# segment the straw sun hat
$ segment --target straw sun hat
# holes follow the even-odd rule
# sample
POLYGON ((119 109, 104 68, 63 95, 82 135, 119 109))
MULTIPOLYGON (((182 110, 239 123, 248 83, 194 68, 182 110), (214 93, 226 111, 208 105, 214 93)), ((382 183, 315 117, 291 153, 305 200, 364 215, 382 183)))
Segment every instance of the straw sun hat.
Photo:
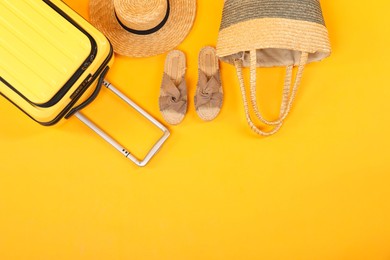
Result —
POLYGON ((217 55, 221 60, 235 65, 240 84, 243 99, 246 118, 253 131, 260 135, 266 136, 274 134, 279 130, 290 111, 306 64, 315 61, 320 61, 330 55, 331 49, 319 0, 225 0, 223 14, 217 46, 217 55), (286 76, 280 113, 278 119, 271 121, 264 118, 259 109, 257 103, 256 83, 257 79, 257 67, 273 67, 282 66, 286 67, 286 76), (250 98, 255 116, 271 130, 264 130, 254 124, 250 115, 242 71, 242 67, 250 67, 250 98), (291 88, 294 66, 298 67, 297 73, 292 89, 291 88))
POLYGON ((196 11, 196 0, 90 0, 90 17, 91 23, 104 33, 110 40, 116 53, 127 56, 134 57, 145 57, 158 55, 173 49, 183 41, 189 32, 194 22, 196 11))

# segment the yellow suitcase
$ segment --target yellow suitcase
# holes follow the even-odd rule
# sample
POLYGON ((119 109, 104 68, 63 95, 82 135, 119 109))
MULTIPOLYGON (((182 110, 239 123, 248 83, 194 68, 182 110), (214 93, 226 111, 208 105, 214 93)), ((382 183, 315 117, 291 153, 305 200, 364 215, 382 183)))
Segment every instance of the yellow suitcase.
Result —
POLYGON ((108 82, 103 79, 113 61, 113 50, 107 38, 95 28, 60 0, 0 0, 0 93, 31 118, 41 124, 47 126, 55 124, 74 115, 87 125, 124 155, 140 166, 145 166, 169 136, 169 131, 162 125, 108 82), (144 159, 140 160, 123 147, 79 112, 83 108, 93 101, 99 92, 103 84, 158 127, 160 128, 163 134, 144 159))

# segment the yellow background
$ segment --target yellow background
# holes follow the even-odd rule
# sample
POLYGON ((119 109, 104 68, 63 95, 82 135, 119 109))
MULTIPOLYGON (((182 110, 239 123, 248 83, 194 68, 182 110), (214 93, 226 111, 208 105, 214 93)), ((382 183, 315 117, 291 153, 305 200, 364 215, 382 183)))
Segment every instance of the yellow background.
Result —
MULTIPOLYGON (((186 52, 188 64, 189 111, 182 125, 170 127, 173 136, 146 168, 138 168, 128 161, 74 118, 63 124, 48 129, 37 124, 0 97, 0 259, 130 259, 134 260, 165 259, 359 259, 380 260, 390 259, 390 130, 390 86, 388 62, 390 58, 390 1, 321 1, 334 52, 330 58, 308 66, 293 111, 280 132, 273 137, 261 138, 254 135, 246 124, 237 80, 233 66, 222 64, 225 100, 222 112, 214 122, 205 123, 196 116, 193 101, 197 78, 197 55, 202 46, 216 44, 223 1, 199 0, 197 17, 191 33, 178 48, 186 52)), ((108 79, 162 122, 158 108, 159 89, 165 55, 142 59, 117 57, 108 79)), ((138 155, 143 154, 160 134, 104 89, 96 102, 84 111, 113 133, 138 155)), ((259 96, 265 114, 275 118, 280 100, 284 69, 260 69, 259 96)), ((69 5, 86 18, 88 11, 88 0, 65 0, 69 5)))

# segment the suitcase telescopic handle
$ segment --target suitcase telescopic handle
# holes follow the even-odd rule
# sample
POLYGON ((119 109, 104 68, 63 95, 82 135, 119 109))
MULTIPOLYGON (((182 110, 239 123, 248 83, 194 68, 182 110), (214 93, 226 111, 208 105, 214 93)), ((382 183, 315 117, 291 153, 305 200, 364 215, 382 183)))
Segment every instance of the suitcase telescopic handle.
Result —
POLYGON ((161 130, 163 133, 162 137, 158 140, 147 154, 146 157, 140 160, 132 154, 125 148, 110 136, 107 133, 97 126, 81 113, 79 112, 75 112, 74 115, 81 121, 90 128, 122 154, 127 158, 134 162, 137 165, 141 167, 146 166, 147 164, 160 149, 167 139, 170 134, 169 130, 139 106, 127 97, 110 83, 104 80, 103 85, 105 86, 134 109, 161 130))

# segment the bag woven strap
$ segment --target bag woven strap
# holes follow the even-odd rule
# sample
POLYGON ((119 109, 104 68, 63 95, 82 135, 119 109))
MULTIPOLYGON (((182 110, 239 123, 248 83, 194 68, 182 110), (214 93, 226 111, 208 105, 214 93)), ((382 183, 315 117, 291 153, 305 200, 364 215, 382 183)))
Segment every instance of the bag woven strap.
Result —
POLYGON ((308 57, 308 53, 302 53, 298 67, 298 71, 296 77, 295 82, 290 95, 290 91, 292 79, 293 65, 287 66, 285 84, 284 83, 283 95, 280 112, 279 118, 273 121, 269 121, 264 118, 260 112, 258 108, 256 96, 257 75, 256 71, 257 67, 257 54, 256 50, 250 51, 251 77, 251 83, 250 94, 252 106, 256 116, 260 121, 267 125, 274 126, 272 130, 268 131, 264 131, 257 127, 253 122, 250 115, 248 101, 247 101, 245 84, 242 73, 242 60, 236 60, 235 64, 240 85, 244 106, 247 121, 252 130, 256 133, 263 136, 269 136, 274 134, 279 131, 284 121, 288 115, 290 111, 297 92, 298 87, 301 81, 302 76, 304 68, 307 62, 308 57))

